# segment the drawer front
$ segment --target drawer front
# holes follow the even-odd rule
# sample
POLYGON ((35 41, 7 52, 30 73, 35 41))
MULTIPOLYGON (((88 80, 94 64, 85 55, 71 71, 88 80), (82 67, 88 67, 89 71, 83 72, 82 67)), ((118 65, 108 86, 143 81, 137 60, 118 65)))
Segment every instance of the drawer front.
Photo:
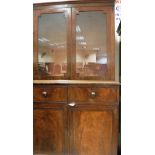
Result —
POLYGON ((40 86, 34 86, 33 91, 33 101, 36 102, 66 102, 67 100, 67 88, 65 87, 56 87, 40 86))
POLYGON ((69 90, 69 101, 72 102, 84 103, 85 101, 85 103, 106 104, 116 104, 118 101, 118 89, 114 87, 115 88, 111 87, 70 87, 69 90))

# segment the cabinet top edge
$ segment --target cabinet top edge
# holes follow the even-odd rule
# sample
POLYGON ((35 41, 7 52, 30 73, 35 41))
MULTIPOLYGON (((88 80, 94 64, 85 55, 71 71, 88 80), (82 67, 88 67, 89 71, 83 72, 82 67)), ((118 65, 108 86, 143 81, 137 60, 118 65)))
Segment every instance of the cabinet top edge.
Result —
POLYGON ((115 2, 115 0, 53 0, 52 2, 48 2, 34 3, 33 4, 34 7, 43 6, 53 5, 60 4, 72 4, 87 3, 101 3, 114 4, 115 2))
POLYGON ((116 81, 103 81, 89 80, 33 80, 33 84, 96 84, 111 85, 121 85, 121 83, 116 81))

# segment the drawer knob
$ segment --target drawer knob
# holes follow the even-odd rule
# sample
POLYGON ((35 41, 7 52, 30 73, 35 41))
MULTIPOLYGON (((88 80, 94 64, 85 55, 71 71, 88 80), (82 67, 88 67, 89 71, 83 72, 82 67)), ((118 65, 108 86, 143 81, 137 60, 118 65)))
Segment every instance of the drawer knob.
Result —
POLYGON ((74 107, 76 104, 77 103, 73 102, 68 104, 70 107, 74 107))
POLYGON ((47 97, 47 92, 45 91, 43 91, 42 94, 44 97, 47 97))
POLYGON ((92 97, 95 97, 96 96, 96 92, 92 91, 91 94, 92 97))

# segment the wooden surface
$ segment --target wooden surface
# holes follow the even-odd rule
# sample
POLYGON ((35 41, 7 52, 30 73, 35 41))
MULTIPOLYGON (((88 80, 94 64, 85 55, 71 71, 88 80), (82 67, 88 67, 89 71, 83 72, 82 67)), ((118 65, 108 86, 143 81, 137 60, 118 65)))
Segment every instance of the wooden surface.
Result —
POLYGON ((45 102, 51 102, 49 101, 56 102, 63 102, 67 101, 67 88, 63 87, 48 87, 47 85, 45 86, 35 86, 33 90, 33 99, 34 103, 36 101, 42 102, 40 101, 45 102), (46 95, 43 94, 45 93, 46 95))
POLYGON ((63 4, 79 4, 84 3, 82 4, 87 3, 85 4, 92 3, 98 3, 111 4, 112 5, 113 4, 114 5, 115 0, 54 0, 51 2, 37 3, 32 4, 35 6, 33 7, 42 6, 57 5, 58 4, 62 5, 63 4))
POLYGON ((108 7, 94 6, 82 6, 78 4, 77 4, 73 6, 69 6, 64 8, 64 5, 58 7, 52 8, 51 4, 48 4, 50 8, 46 8, 34 9, 34 26, 33 30, 34 30, 33 34, 34 56, 34 70, 36 74, 34 74, 34 80, 46 80, 69 79, 76 80, 74 79, 81 80, 106 80, 104 81, 111 80, 115 81, 115 61, 114 56, 115 58, 115 52, 114 54, 115 49, 114 44, 115 44, 114 39, 114 14, 113 7, 109 6, 108 7), (80 77, 76 72, 76 21, 76 12, 78 11, 99 11, 104 12, 107 18, 106 22, 107 32, 107 46, 106 44, 107 50, 107 57, 108 61, 107 66, 107 70, 105 75, 93 76, 88 76, 80 77), (40 71, 40 73, 36 70, 39 70, 37 66, 38 66, 38 27, 39 17, 43 14, 48 14, 59 13, 61 12, 65 13, 66 17, 67 29, 67 37, 65 41, 67 42, 67 73, 62 76, 56 76, 45 73, 40 71))
POLYGON ((33 84, 95 84, 110 85, 120 85, 120 82, 114 81, 101 81, 97 80, 99 81, 95 80, 33 80, 33 84))
POLYGON ((72 86, 70 87, 69 87, 68 91, 69 97, 69 101, 73 101, 78 103, 81 104, 79 103, 85 104, 83 103, 102 104, 108 104, 106 105, 116 104, 117 102, 117 95, 118 93, 116 88, 112 87, 87 87, 89 86, 83 87, 72 86))
POLYGON ((75 154, 76 155, 111 155, 112 134, 112 122, 113 120, 112 111, 106 110, 101 110, 89 109, 89 106, 87 109, 80 108, 72 110, 72 122, 73 130, 72 128, 73 138, 73 142, 72 146, 71 155, 75 154))
POLYGON ((69 79, 70 71, 70 61, 68 60, 70 56, 71 43, 70 38, 71 21, 70 19, 71 13, 71 9, 69 8, 60 7, 60 8, 49 9, 33 10, 34 17, 33 24, 33 64, 33 71, 34 69, 33 75, 33 79, 39 79, 43 80, 44 79, 49 80, 59 79, 57 80, 65 79, 69 79), (67 45, 67 73, 62 76, 52 76, 45 71, 44 72, 39 70, 38 62, 39 46, 38 40, 39 34, 38 35, 39 29, 39 17, 43 14, 53 14, 56 13, 64 13, 66 18, 67 35, 66 39, 67 45))
POLYGON ((62 1, 54 1, 54 3, 49 2, 47 3, 34 4, 34 68, 34 79, 33 83, 34 89, 33 95, 34 105, 33 103, 34 113, 33 111, 34 116, 33 129, 34 155, 117 155, 118 135, 118 115, 119 93, 120 82, 114 81, 115 70, 114 36, 114 12, 113 10, 114 0, 64 0, 62 1), (76 72, 76 33, 75 29, 76 25, 76 11, 94 11, 103 11, 107 16, 107 39, 108 73, 106 77, 86 77, 86 79, 81 79, 76 72), (40 76, 38 69, 38 19, 40 15, 47 13, 57 13, 59 12, 64 12, 67 20, 67 36, 66 40, 67 44, 67 74, 63 77, 40 76), (95 96, 90 94, 95 91, 95 96))
POLYGON ((46 97, 41 98, 37 96, 34 101, 34 155, 40 154, 53 155, 88 155, 116 155, 117 150, 118 128, 118 117, 119 89, 119 85, 100 85, 86 84, 86 83, 81 85, 73 84, 66 85, 46 84, 34 84, 34 90, 40 89, 33 94, 40 96, 40 90, 47 90, 51 96, 46 99, 46 97), (102 93, 97 96, 90 96, 91 91, 96 91, 97 94, 102 93), (74 106, 70 106, 70 103, 74 103, 74 106), (53 91, 53 96, 51 95, 53 91))
POLYGON ((114 16, 113 9, 110 7, 102 7, 96 6, 98 7, 92 6, 77 6, 72 8, 72 45, 71 43, 72 48, 72 52, 71 63, 72 61, 71 70, 71 79, 84 80, 113 80, 114 82, 115 78, 115 61, 114 56, 115 58, 114 51, 114 31, 114 24, 112 20, 112 17, 114 20, 114 16), (106 22, 106 29, 107 36, 106 40, 107 40, 106 46, 107 50, 107 57, 108 61, 107 66, 107 73, 101 76, 83 76, 83 77, 76 73, 76 51, 76 28, 75 30, 76 24, 76 20, 78 12, 88 12, 91 11, 96 11, 103 12, 106 16, 107 17, 106 22))
POLYGON ((42 154, 51 155, 63 155, 64 153, 65 136, 64 123, 64 118, 63 116, 65 115, 63 109, 51 109, 53 108, 45 109, 41 109, 37 108, 39 109, 34 109, 34 113, 33 119, 34 117, 34 124, 33 122, 34 128, 33 127, 34 131, 33 130, 34 136, 33 135, 34 141, 34 155, 42 154))

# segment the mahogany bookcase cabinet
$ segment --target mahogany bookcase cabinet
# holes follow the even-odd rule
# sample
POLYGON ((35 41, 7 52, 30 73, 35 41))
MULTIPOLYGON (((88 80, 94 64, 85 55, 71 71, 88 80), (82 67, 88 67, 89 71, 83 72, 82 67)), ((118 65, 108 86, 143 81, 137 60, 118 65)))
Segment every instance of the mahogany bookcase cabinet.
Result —
POLYGON ((33 86, 33 105, 34 109, 33 114, 33 137, 34 155, 117 155, 118 127, 119 82, 116 81, 115 56, 114 13, 114 0, 69 0, 71 1, 66 0, 62 1, 57 1, 49 3, 43 3, 33 4, 34 14, 33 34, 34 38, 33 43, 34 47, 33 51, 33 71, 34 75, 33 86))

